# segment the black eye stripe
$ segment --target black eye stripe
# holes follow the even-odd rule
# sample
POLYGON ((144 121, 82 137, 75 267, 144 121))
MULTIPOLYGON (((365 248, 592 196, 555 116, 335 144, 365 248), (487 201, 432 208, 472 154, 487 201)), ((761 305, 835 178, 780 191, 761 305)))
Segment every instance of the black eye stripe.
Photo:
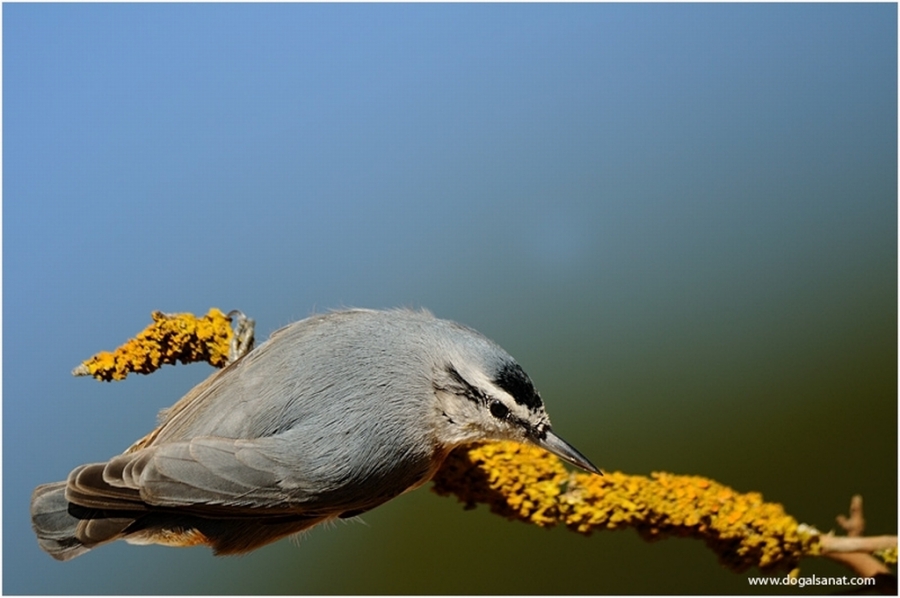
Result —
MULTIPOLYGON (((443 389, 451 391, 471 401, 484 406, 489 409, 493 417, 504 420, 514 425, 521 427, 533 435, 531 423, 512 414, 507 406, 500 400, 492 399, 478 388, 468 382, 453 366, 448 364, 446 367, 446 371, 456 387, 443 389)), ((537 397, 538 405, 541 405, 540 398, 537 397)), ((521 400, 516 403, 522 404, 521 400)))
POLYGON ((488 398, 483 392, 463 378, 455 368, 450 364, 446 369, 453 381, 459 385, 461 392, 460 394, 466 398, 476 403, 487 404, 488 398))

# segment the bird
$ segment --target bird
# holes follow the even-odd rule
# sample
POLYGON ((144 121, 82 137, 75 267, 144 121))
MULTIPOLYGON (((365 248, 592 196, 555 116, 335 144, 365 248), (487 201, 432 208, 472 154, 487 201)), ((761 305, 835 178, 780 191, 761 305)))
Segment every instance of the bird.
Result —
POLYGON ((591 473, 602 473, 587 458, 553 431, 542 400, 528 375, 506 351, 472 328, 436 317, 427 311, 402 308, 389 310, 345 309, 315 315, 280 328, 265 342, 204 380, 159 416, 159 425, 121 454, 105 462, 77 466, 64 481, 37 486, 32 495, 31 519, 40 547, 56 560, 67 561, 103 544, 122 539, 130 543, 210 547, 216 555, 242 554, 327 521, 353 518, 427 482, 454 448, 479 441, 510 440, 536 445, 591 473))

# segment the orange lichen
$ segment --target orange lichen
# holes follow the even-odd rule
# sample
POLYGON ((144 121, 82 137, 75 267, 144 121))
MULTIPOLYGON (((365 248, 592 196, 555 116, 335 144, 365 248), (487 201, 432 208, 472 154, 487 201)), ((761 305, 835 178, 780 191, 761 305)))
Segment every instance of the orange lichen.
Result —
POLYGON ((540 448, 509 442, 497 442, 461 448, 452 453, 434 479, 434 490, 441 495, 454 494, 471 509, 478 503, 487 504, 493 513, 540 526, 563 525, 584 535, 603 529, 635 528, 645 539, 655 540, 670 536, 687 536, 702 539, 717 553, 724 564, 739 571, 755 566, 765 569, 793 569, 800 557, 818 553, 818 535, 806 531, 777 504, 764 502, 760 493, 742 493, 702 477, 655 473, 648 477, 609 472, 601 476, 567 471, 556 457, 540 448))
POLYGON ((140 333, 112 352, 101 352, 85 361, 73 371, 73 375, 89 375, 99 380, 122 380, 130 373, 149 374, 165 364, 186 363, 205 361, 216 367, 222 367, 228 363, 230 344, 234 334, 231 325, 231 318, 213 307, 205 316, 199 318, 189 313, 167 314, 157 311, 152 313, 153 323, 140 333))

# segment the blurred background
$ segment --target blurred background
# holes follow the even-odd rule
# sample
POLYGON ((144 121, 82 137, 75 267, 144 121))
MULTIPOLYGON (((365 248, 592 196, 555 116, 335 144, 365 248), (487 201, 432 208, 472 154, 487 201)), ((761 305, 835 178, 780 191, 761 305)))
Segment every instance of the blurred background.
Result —
MULTIPOLYGON (((855 492, 864 496, 870 534, 897 532, 897 5, 107 5, 6 4, 3 12, 3 592, 17 594, 748 593, 765 591, 722 567, 702 542, 682 538, 646 544, 632 530, 584 536, 507 521, 420 488, 350 523, 312 530, 301 542, 282 541, 241 558, 213 558, 208 550, 108 545, 65 564, 41 553, 30 528, 28 503, 35 485, 62 479, 80 463, 107 460, 154 427, 156 415, 211 372, 207 365, 178 366, 111 385, 69 376, 70 369, 96 352, 113 349, 150 322, 150 311, 242 310, 256 319, 259 339, 293 320, 336 307, 421 307, 481 330, 517 358, 539 387, 559 432, 606 471, 697 473, 780 503, 797 519, 829 531, 855 492)), ((847 575, 849 571, 818 559, 803 561, 801 575, 847 575)))

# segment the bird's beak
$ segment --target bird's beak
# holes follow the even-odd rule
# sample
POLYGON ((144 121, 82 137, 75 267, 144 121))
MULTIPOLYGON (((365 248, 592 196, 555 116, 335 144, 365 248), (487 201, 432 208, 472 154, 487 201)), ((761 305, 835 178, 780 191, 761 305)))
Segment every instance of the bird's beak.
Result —
POLYGON ((534 438, 532 442, 554 454, 569 463, 589 472, 602 475, 602 472, 583 455, 571 445, 548 429, 544 430, 545 434, 543 438, 534 438))

